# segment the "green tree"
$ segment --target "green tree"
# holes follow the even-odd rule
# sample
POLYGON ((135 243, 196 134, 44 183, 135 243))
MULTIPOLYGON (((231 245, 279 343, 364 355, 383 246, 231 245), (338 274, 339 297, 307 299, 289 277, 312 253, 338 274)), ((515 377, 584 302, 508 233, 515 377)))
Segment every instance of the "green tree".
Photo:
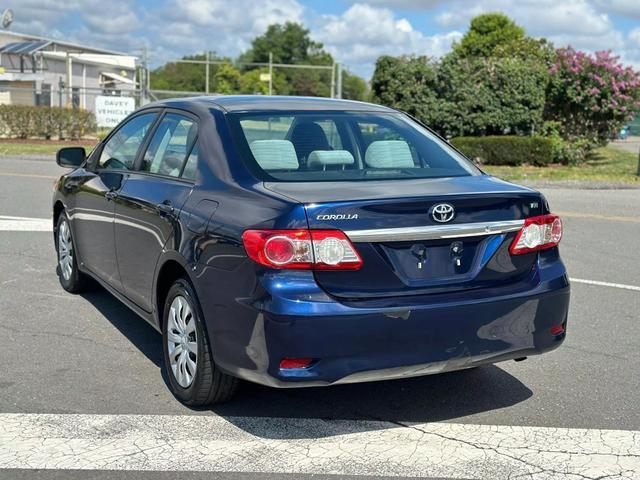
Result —
POLYGON ((378 58, 371 82, 372 96, 373 101, 399 109, 406 112, 431 125, 436 124, 436 116, 440 111, 440 102, 437 91, 437 78, 438 66, 426 57, 419 57, 405 56, 399 57, 383 56, 378 58))
POLYGON ((236 93, 239 91, 241 82, 241 72, 230 64, 223 64, 218 67, 214 75, 215 89, 215 93, 228 94, 236 93))
POLYGON ((346 99, 362 101, 366 101, 368 96, 368 87, 366 82, 358 76, 350 73, 344 69, 343 73, 342 86, 342 98, 346 99))
POLYGON ((441 102, 441 112, 434 117, 434 127, 443 133, 450 136, 473 135, 532 134, 541 126, 545 101, 545 91, 548 80, 548 73, 545 65, 534 59, 506 58, 457 58, 453 56, 444 60, 438 70, 437 95, 441 102))
MULTIPOLYGON (((333 64, 333 59, 329 53, 324 50, 322 44, 311 39, 308 29, 297 23, 287 22, 283 24, 274 24, 269 26, 264 34, 254 39, 251 48, 241 55, 239 61, 251 63, 265 63, 269 61, 269 53, 273 53, 273 63, 296 64, 325 65, 329 66, 333 64)), ((276 68, 275 70, 282 73, 283 77, 288 85, 287 92, 294 95, 325 96, 330 96, 330 83, 331 73, 327 70, 276 68)), ((258 68, 247 64, 244 70, 250 70, 258 68)))
POLYGON ((454 46, 454 53, 462 57, 468 58, 473 57, 488 57, 493 55, 497 47, 508 44, 525 37, 525 31, 507 16, 501 13, 488 13, 474 17, 471 22, 470 27, 459 43, 454 46))
MULTIPOLYGON (((263 94, 265 95, 269 93, 268 82, 260 79, 260 75, 268 72, 268 68, 250 70, 242 74, 240 81, 240 87, 239 92, 246 94, 263 94)), ((284 77, 280 72, 273 71, 273 95, 282 95, 288 93, 288 86, 284 77)))
MULTIPOLYGON (((210 66, 209 87, 210 92, 229 94, 236 93, 268 93, 268 83, 260 81, 259 74, 268 72, 265 67, 252 63, 267 63, 272 52, 274 63, 319 65, 330 66, 334 63, 332 56, 324 50, 322 44, 311 39, 308 29, 297 23, 288 22, 283 24, 274 24, 269 26, 264 34, 255 38, 247 51, 240 55, 236 64, 242 67, 238 70, 229 58, 220 58, 210 53, 210 59, 226 62, 210 66)), ((273 94, 287 94, 316 96, 330 96, 331 70, 282 68, 275 67, 273 71, 273 94)), ((151 72, 151 84, 154 89, 204 92, 206 83, 205 67, 202 63, 196 64, 177 62, 171 62, 151 72)), ((363 79, 346 72, 343 79, 343 94, 344 98, 365 99, 367 87, 363 79)), ((203 61, 207 56, 203 53, 183 57, 183 60, 203 61)))
POLYGON ((324 51, 322 44, 311 39, 308 30, 301 24, 290 22, 282 24, 273 24, 269 26, 264 34, 255 38, 250 49, 241 55, 240 61, 251 62, 269 62, 269 53, 272 53, 274 63, 299 64, 307 63, 331 65, 332 61, 331 55, 324 51))
MULTIPOLYGON (((206 79, 205 66, 201 64, 170 62, 152 71, 150 77, 152 89, 185 91, 196 92, 205 92, 206 79)), ((216 91, 215 84, 215 76, 218 69, 218 65, 210 65, 210 91, 216 91)), ((184 60, 189 60, 204 61, 206 57, 204 53, 181 57, 184 60)), ((212 53, 210 55, 210 60, 229 61, 231 60, 218 57, 212 53)))
POLYGON ((453 51, 438 61, 412 57, 380 57, 372 81, 372 94, 376 101, 407 111, 446 136, 474 135, 531 134, 542 125, 546 89, 549 79, 548 67, 554 54, 546 42, 524 37, 524 31, 502 14, 488 14, 473 18, 469 31, 453 51))

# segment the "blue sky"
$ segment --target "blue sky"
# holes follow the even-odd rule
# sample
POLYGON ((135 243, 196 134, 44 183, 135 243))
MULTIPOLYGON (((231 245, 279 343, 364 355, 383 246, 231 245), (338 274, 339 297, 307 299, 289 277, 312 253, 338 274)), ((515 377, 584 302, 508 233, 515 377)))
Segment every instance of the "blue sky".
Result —
POLYGON ((251 39, 263 32, 269 24, 288 20, 302 22, 310 29, 313 37, 351 70, 367 78, 371 75, 376 58, 383 54, 413 54, 439 56, 447 52, 453 42, 461 37, 473 16, 486 11, 501 11, 515 19, 530 35, 547 37, 558 46, 570 45, 588 51, 611 49, 622 57, 623 61, 640 69, 640 0, 360 0, 51 0, 0 0, 0 8, 13 8, 15 20, 11 30, 79 42, 114 50, 138 53, 147 45, 155 65, 186 54, 210 50, 226 56, 234 56, 249 47, 251 39))

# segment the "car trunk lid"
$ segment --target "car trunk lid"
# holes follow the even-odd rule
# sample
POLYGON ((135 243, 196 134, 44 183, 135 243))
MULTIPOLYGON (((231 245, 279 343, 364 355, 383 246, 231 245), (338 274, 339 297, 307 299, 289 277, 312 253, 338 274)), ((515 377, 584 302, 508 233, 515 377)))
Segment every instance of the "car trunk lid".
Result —
POLYGON ((469 176, 455 178, 390 181, 318 183, 287 183, 265 184, 266 188, 305 204, 310 229, 339 229, 346 233, 362 258, 363 264, 358 271, 318 271, 314 274, 319 285, 332 295, 348 298, 368 298, 462 291, 478 288, 503 286, 531 273, 536 254, 513 257, 507 252, 510 242, 523 223, 524 218, 545 213, 546 207, 540 193, 486 176, 469 176))

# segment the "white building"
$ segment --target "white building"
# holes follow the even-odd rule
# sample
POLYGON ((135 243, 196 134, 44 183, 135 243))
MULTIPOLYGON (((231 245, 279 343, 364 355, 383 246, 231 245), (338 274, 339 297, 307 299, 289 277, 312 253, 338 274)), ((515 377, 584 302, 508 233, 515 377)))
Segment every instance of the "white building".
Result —
POLYGON ((134 96, 136 88, 136 57, 118 52, 40 37, 0 30, 0 104, 42 105, 51 106, 69 106, 95 111, 95 98, 100 95, 111 95, 134 96))

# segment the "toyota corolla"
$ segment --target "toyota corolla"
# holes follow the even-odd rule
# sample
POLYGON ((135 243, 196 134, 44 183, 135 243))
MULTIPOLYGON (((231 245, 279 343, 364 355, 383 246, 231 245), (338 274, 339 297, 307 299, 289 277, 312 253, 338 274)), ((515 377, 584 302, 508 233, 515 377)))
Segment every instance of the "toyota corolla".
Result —
POLYGON ((549 352, 564 341, 569 300, 569 281, 558 251, 563 225, 539 192, 490 177, 428 128, 402 112, 373 104, 316 98, 225 96, 162 101, 143 107, 124 120, 87 156, 82 148, 63 148, 57 155, 58 164, 72 169, 56 182, 53 201, 54 233, 60 283, 68 292, 81 292, 92 278, 162 333, 165 366, 173 395, 192 407, 223 401, 232 397, 241 379, 275 387, 304 387, 409 377, 469 368, 549 352))

